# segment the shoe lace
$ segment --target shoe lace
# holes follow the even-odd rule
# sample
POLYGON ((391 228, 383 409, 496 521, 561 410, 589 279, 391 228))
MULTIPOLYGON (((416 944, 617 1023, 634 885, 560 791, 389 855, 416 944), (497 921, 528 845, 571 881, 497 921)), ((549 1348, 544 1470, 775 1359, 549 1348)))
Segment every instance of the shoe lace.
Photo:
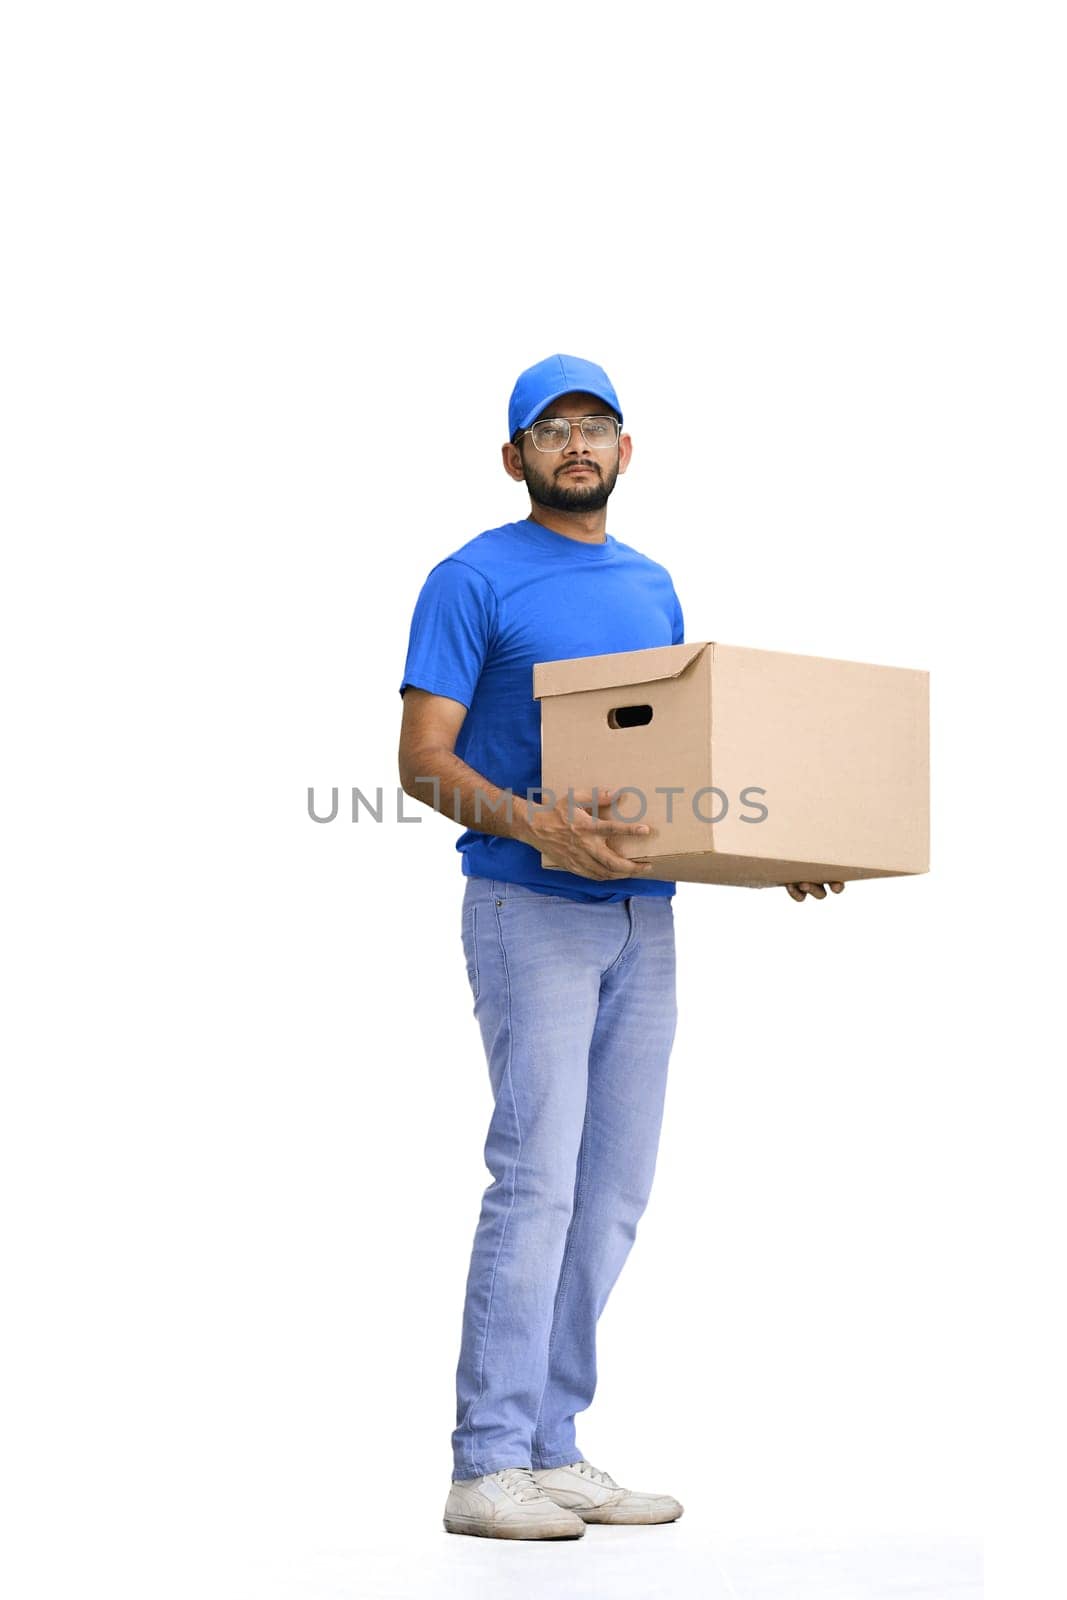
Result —
POLYGON ((589 1478, 593 1481, 612 1489, 617 1489, 621 1487, 608 1473, 596 1468, 586 1460, 582 1459, 573 1465, 572 1470, 576 1471, 581 1475, 589 1478))
POLYGON ((514 1467, 508 1467, 493 1474, 507 1488, 511 1491, 520 1502, 525 1502, 543 1497, 543 1492, 533 1476, 531 1469, 514 1467))

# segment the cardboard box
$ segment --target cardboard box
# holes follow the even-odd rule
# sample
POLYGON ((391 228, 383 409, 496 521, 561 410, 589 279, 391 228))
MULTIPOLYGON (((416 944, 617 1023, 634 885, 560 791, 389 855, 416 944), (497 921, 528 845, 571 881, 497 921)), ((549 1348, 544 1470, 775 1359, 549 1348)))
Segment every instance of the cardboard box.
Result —
MULTIPOLYGON (((654 878, 758 887, 807 880, 822 882, 923 873, 929 870, 928 672, 748 648, 707 641, 535 664, 532 693, 541 702, 542 790, 564 799, 567 789, 633 787, 615 803, 619 821, 647 821, 656 831, 649 836, 605 836, 618 854, 651 858, 654 878)), ((560 866, 542 853, 543 867, 560 866)))

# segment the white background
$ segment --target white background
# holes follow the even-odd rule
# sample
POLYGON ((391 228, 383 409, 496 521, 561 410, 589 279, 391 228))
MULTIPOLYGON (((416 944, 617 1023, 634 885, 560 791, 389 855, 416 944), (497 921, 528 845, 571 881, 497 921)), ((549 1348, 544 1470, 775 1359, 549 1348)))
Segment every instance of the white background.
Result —
POLYGON ((1014 1505, 1035 1527, 996 1556, 1006 1595, 1062 1592, 1030 1538, 1062 1517, 1061 1123, 1055 1104, 1062 868, 1061 703, 1050 692, 1063 607, 1063 59, 1053 6, 933 4, 360 7, 214 4, 35 6, 8 18, 3 46, 5 579, 3 585, 7 1031, 3 1153, 6 1514, 21 1596, 469 1595, 880 1596, 906 1567, 914 1593, 972 1596, 978 1537, 1014 1505), (601 1324, 598 1396, 578 1428, 582 1450, 627 1485, 677 1494, 686 1514, 672 1529, 598 1530, 558 1551, 447 1537, 443 1529, 464 1279, 482 1190, 491 1091, 460 952, 457 826, 406 800, 420 825, 309 821, 306 787, 395 791, 401 679, 412 605, 429 567, 474 534, 528 510, 498 462, 517 371, 557 349, 603 362, 620 392, 635 456, 610 505, 609 531, 670 568, 689 637, 926 668, 932 679, 933 865, 928 877, 856 884, 828 901, 681 884, 676 899, 681 1014, 653 1199, 601 1324))

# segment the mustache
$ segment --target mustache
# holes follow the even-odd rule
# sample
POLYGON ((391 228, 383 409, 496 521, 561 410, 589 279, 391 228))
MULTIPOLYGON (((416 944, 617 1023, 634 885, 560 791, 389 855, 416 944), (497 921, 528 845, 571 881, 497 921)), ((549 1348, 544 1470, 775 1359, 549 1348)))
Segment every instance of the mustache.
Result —
POLYGON ((583 461, 579 462, 573 462, 565 464, 556 470, 556 475, 560 475, 560 473, 579 467, 588 470, 592 470, 601 476, 601 472, 598 464, 591 461, 583 461))

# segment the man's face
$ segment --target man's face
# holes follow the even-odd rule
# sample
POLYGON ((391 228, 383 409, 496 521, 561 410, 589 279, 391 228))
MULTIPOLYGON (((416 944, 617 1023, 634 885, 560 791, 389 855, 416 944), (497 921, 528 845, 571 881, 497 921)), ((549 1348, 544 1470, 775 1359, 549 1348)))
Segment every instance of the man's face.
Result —
POLYGON ((624 433, 610 449, 593 448, 585 440, 577 423, 586 416, 612 414, 604 402, 591 395, 575 393, 566 395, 547 406, 537 419, 564 418, 572 422, 571 437, 566 447, 559 452, 545 453, 535 448, 528 433, 523 435, 518 445, 522 474, 533 503, 548 508, 566 511, 595 511, 603 508, 614 488, 619 472, 625 470, 629 457, 629 438, 624 433))

